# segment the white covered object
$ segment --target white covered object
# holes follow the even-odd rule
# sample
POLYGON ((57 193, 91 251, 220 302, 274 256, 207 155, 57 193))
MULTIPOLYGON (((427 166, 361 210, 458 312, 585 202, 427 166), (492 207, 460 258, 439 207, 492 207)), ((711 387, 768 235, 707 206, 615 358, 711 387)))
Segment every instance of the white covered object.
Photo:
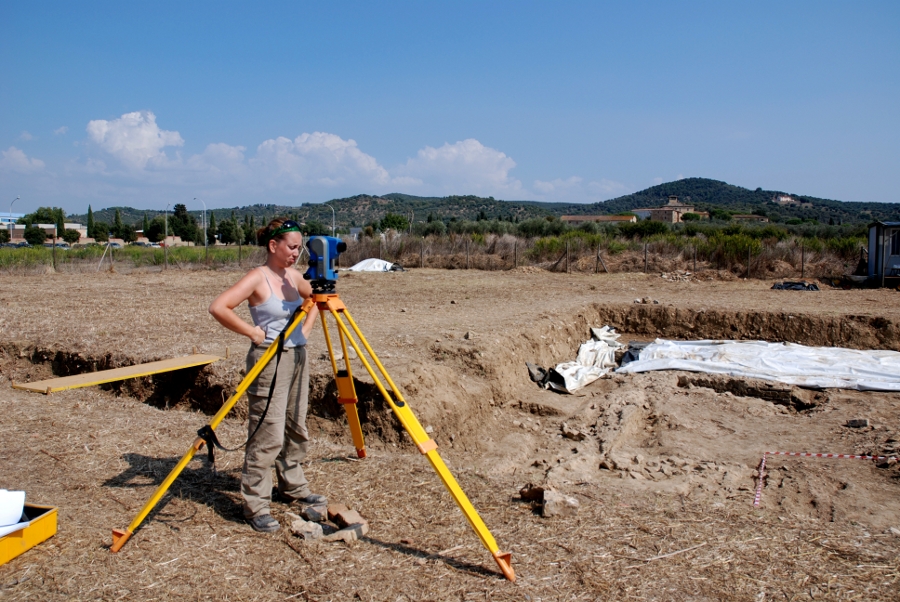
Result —
POLYGON ((618 369, 617 373, 634 373, 659 370, 681 370, 769 380, 810 388, 837 388, 884 391, 900 391, 900 352, 873 350, 857 350, 827 347, 811 347, 789 343, 773 343, 761 341, 713 341, 709 340, 682 342, 658 339, 641 351, 639 359, 618 369))
POLYGON ((395 264, 376 258, 369 258, 361 261, 351 267, 346 269, 346 271, 367 272, 390 272, 395 264))
POLYGON ((615 350, 623 346, 618 340, 619 335, 608 325, 601 328, 591 328, 592 338, 581 345, 575 361, 562 363, 556 366, 555 372, 564 378, 564 386, 551 379, 548 383, 549 387, 559 391, 572 393, 598 379, 616 366, 615 359, 615 350))
POLYGON ((28 523, 20 523, 23 514, 25 501, 25 491, 11 491, 0 488, 0 536, 13 532, 25 527, 28 523))

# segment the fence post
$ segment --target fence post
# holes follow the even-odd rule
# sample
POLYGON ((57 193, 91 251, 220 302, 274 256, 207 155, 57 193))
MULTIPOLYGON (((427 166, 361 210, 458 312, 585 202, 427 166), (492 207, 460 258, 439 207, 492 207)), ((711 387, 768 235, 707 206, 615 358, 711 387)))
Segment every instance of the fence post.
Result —
POLYGON ((566 244, 566 274, 570 273, 569 272, 569 242, 567 239, 566 244))
POLYGON ((800 245, 801 249, 801 278, 805 278, 805 250, 802 240, 800 245))
POLYGON ((514 258, 513 269, 516 269, 518 264, 517 257, 517 238, 514 242, 514 258))
POLYGON ((648 273, 648 246, 646 242, 644 245, 644 273, 648 273))
POLYGON ((697 270, 696 266, 697 256, 697 249, 695 245, 693 248, 693 271, 695 274, 697 270))
POLYGON ((595 264, 595 274, 599 273, 600 253, 600 247, 598 242, 596 253, 595 264))
POLYGON ((424 251, 425 239, 423 236, 422 239, 420 249, 420 268, 424 268, 424 251))
POLYGON ((466 268, 468 271, 469 267, 469 239, 467 236, 466 241, 466 268))
POLYGON ((748 254, 747 275, 748 280, 751 276, 751 245, 748 244, 748 254))
POLYGON ((603 266, 604 270, 607 274, 611 274, 608 268, 602 258, 600 249, 598 243, 597 258, 597 259, 602 266, 603 266))
POLYGON ((52 266, 54 271, 56 271, 56 247, 57 229, 58 228, 54 227, 54 234, 52 254, 52 266))

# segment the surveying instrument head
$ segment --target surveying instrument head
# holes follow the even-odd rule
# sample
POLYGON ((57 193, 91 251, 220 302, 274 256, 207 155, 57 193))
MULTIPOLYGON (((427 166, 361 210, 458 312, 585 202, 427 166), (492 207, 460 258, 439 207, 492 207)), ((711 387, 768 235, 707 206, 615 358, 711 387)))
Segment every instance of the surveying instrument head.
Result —
POLYGON ((334 292, 338 274, 335 268, 335 264, 340 254, 348 249, 346 243, 335 237, 327 236, 311 236, 306 243, 310 256, 308 263, 309 267, 303 276, 306 280, 310 280, 314 293, 334 292))

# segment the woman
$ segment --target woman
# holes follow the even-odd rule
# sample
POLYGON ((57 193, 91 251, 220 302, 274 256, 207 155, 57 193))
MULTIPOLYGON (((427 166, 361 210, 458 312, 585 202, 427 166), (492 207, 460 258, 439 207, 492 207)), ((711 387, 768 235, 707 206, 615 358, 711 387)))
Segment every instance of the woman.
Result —
MULTIPOLYGON (((271 468, 275 465, 279 493, 290 502, 298 501, 303 504, 325 504, 325 497, 311 492, 301 464, 307 454, 308 432, 306 424, 309 380, 305 345, 319 310, 314 305, 303 323, 285 341, 271 402, 262 424, 247 444, 241 482, 244 516, 254 530, 269 533, 279 531, 280 525, 269 513, 272 490, 271 468)), ((303 242, 299 226, 295 221, 276 218, 258 232, 258 238, 267 248, 265 265, 254 268, 212 302, 208 310, 217 321, 230 330, 249 338, 252 344, 246 359, 248 372, 287 325, 296 308, 313 295, 311 286, 294 267, 303 242), (253 325, 248 324, 235 313, 234 308, 248 300, 253 325)), ((274 357, 247 391, 249 400, 249 433, 253 434, 266 405, 276 363, 274 357)))

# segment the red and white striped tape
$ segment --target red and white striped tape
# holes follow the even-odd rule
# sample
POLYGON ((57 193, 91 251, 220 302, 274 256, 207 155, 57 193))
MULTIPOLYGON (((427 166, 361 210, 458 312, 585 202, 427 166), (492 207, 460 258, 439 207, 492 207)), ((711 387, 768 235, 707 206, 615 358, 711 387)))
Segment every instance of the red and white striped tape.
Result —
POLYGON ((856 455, 848 454, 820 453, 791 452, 765 452, 761 460, 758 470, 758 484, 754 499, 754 506, 759 507, 765 475, 766 460, 768 455, 774 455, 804 457, 844 459, 853 459, 894 462, 898 461, 898 457, 890 456, 856 455))

